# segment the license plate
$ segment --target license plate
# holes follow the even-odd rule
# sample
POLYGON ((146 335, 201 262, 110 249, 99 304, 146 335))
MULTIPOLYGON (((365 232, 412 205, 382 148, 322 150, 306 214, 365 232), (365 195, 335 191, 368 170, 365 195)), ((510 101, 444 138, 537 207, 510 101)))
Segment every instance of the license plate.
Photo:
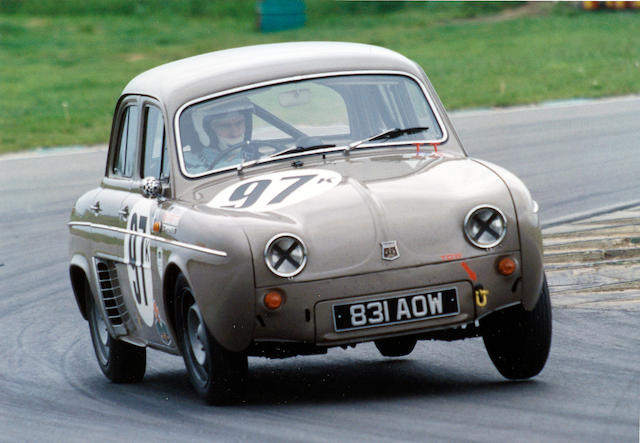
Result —
POLYGON ((459 313, 459 307, 456 287, 433 291, 407 295, 388 297, 356 303, 336 304, 332 305, 335 331, 342 331, 374 327, 385 325, 418 321, 426 319, 455 315, 459 313))

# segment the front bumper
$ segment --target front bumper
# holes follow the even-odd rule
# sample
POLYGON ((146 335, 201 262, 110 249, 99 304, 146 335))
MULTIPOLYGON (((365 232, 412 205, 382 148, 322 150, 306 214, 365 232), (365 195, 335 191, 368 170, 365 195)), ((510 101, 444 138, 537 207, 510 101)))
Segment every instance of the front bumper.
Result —
POLYGON ((499 274, 496 267, 498 259, 507 255, 521 264, 520 255, 518 251, 507 254, 491 255, 471 259, 451 261, 416 267, 318 281, 297 283, 285 282, 279 286, 256 289, 256 326, 253 337, 256 342, 288 342, 307 343, 322 346, 333 346, 368 341, 396 335, 416 334, 468 324, 493 311, 522 301, 521 269, 519 265, 513 274, 507 277, 499 274), (457 290, 459 306, 458 314, 436 318, 427 318, 423 320, 344 331, 335 331, 332 306, 339 303, 351 303, 378 299, 410 292, 431 291, 453 287, 457 290), (265 308, 263 301, 264 295, 271 289, 277 289, 284 293, 284 302, 276 311, 265 308), (483 307, 476 303, 475 290, 480 287, 487 291, 486 303, 483 307))

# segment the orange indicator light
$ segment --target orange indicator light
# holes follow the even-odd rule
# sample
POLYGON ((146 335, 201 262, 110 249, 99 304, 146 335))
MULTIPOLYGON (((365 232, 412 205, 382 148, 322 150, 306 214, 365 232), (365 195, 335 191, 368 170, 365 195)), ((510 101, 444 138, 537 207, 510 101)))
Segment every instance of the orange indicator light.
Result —
POLYGON ((282 305, 283 301, 283 295, 279 291, 275 290, 270 290, 264 297, 264 305, 269 309, 274 310, 278 308, 282 305))
POLYGON ((154 221, 152 229, 154 230, 152 231, 156 233, 160 232, 161 228, 161 223, 159 221, 154 221))
POLYGON ((517 266, 515 261, 509 257, 504 257, 499 260, 498 265, 498 272, 504 276, 508 276, 512 275, 515 271, 517 266))

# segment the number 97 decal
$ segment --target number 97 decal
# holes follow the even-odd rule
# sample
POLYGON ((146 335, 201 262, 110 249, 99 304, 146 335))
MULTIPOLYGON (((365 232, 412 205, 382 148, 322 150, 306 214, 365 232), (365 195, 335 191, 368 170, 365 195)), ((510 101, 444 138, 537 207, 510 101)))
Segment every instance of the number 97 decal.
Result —
POLYGON ((276 209, 303 201, 325 192, 337 186, 341 180, 341 175, 333 171, 308 169, 301 171, 288 171, 260 176, 243 181, 226 188, 214 197, 207 205, 211 207, 226 209, 262 211, 268 211, 276 209))
MULTIPOLYGON (((134 234, 126 234, 124 241, 124 256, 127 268, 131 292, 141 317, 148 326, 153 325, 154 318, 153 303, 154 305, 151 266, 151 240, 134 234)), ((151 224, 152 201, 145 199, 136 203, 131 212, 127 225, 127 231, 150 234, 151 224)))

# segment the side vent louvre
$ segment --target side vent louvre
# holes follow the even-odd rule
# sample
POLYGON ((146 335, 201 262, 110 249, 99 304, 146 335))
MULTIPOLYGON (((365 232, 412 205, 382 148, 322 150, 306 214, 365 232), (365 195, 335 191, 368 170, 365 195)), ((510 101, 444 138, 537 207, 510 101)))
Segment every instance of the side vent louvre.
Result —
POLYGON ((110 261, 102 259, 96 259, 95 262, 101 298, 110 323, 118 333, 126 334, 126 324, 129 319, 129 315, 126 308, 121 291, 116 269, 114 263, 110 261))

